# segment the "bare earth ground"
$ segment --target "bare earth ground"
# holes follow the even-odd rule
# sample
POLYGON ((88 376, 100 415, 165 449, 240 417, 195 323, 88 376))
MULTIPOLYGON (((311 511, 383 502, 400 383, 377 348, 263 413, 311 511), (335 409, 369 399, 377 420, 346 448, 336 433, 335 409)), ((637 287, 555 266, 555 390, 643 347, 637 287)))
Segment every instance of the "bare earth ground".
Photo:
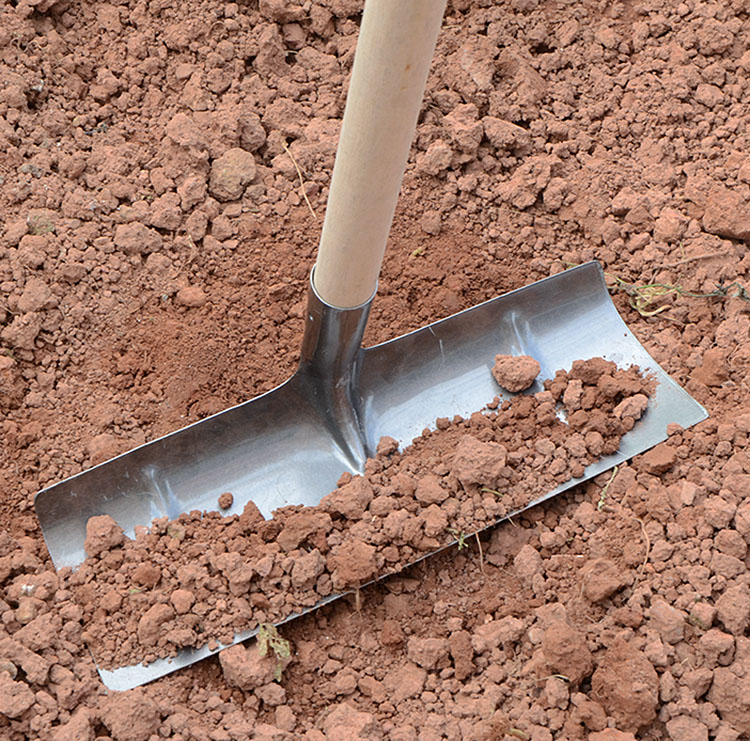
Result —
POLYGON ((253 645, 236 648, 132 693, 106 693, 82 638, 83 609, 54 575, 32 508, 35 491, 110 456, 269 389, 290 375, 295 367, 307 277, 321 223, 362 3, 352 0, 170 3, 21 0, 0 6, 0 398, 3 487, 0 541, 0 730, 9 739, 376 739, 722 739, 750 738, 750 483, 748 373, 750 329, 746 243, 750 239, 749 12, 745 2, 451 1, 442 31, 366 341, 376 343, 589 258, 603 262, 624 319, 661 365, 708 408, 712 418, 642 457, 505 526, 463 549, 454 550, 281 629, 293 650, 279 681, 253 645))

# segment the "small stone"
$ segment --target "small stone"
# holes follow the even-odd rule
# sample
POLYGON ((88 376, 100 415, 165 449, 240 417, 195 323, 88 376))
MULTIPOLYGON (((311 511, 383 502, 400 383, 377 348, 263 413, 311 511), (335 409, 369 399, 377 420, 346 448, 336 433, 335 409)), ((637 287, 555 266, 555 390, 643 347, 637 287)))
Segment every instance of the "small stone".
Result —
POLYGON ((742 636, 750 623, 750 591, 745 585, 734 585, 727 588, 715 602, 716 612, 717 617, 729 632, 736 636, 742 636))
POLYGON ((177 193, 180 199, 180 205, 183 211, 187 212, 204 201, 207 193, 207 186, 204 178, 196 175, 192 175, 187 177, 177 188, 177 193))
POLYGON ((653 666, 643 653, 639 651, 631 644, 621 639, 616 639, 600 661, 592 677, 592 695, 601 703, 608 715, 613 717, 618 727, 626 731, 635 732, 655 719, 659 695, 659 678, 653 666))
POLYGON ((520 550, 513 560, 515 570, 518 575, 523 579, 530 582, 535 575, 543 573, 544 567, 542 557, 536 549, 529 544, 525 544, 520 550))
MULTIPOLYGON (((281 532, 277 536, 276 541, 284 551, 290 551, 297 548, 310 538, 319 534, 326 534, 332 529, 332 520, 330 515, 324 512, 310 511, 303 510, 288 517, 281 532)), ((248 524, 256 527, 263 522, 262 514, 246 507, 242 517, 248 524)))
POLYGON ((272 656, 261 656, 257 646, 246 647, 239 643, 222 651, 219 655, 219 662, 224 673, 224 678, 229 685, 244 690, 254 690, 272 681, 276 670, 276 658, 272 656))
POLYGON ((125 536, 123 530, 110 515, 101 515, 89 518, 86 525, 86 536, 84 547, 86 552, 89 557, 93 557, 114 547, 121 545, 125 540, 125 536))
POLYGON ((35 277, 31 277, 26 283, 24 290, 18 300, 18 310, 23 313, 38 311, 49 306, 51 304, 57 304, 48 285, 42 279, 35 277))
POLYGON ((185 614, 189 612, 195 600, 194 594, 188 590, 180 588, 173 591, 170 597, 170 601, 176 613, 181 614, 185 614))
POLYGON ((213 161, 211 167, 209 183, 209 190, 216 199, 223 202, 236 200, 240 198, 244 192, 246 186, 254 179, 256 170, 255 160, 252 154, 241 148, 232 148, 213 161))
POLYGON ((375 715, 365 712, 361 712, 345 702, 334 706, 323 722, 323 728, 326 739, 333 741, 347 739, 378 739, 383 737, 382 729, 375 715))
POLYGON ((18 718, 32 706, 35 702, 35 696, 33 692, 25 682, 13 680, 7 672, 0 672, 0 714, 4 715, 8 718, 18 718))
MULTIPOLYGON (((226 214, 221 214, 212 219, 211 226, 211 236, 222 242, 231 238, 234 233, 232 222, 226 214)), ((241 208, 240 204, 230 204, 224 209, 227 211, 236 206, 240 206, 240 214, 241 212, 241 208)))
POLYGON ((345 696, 353 694, 357 688, 358 676, 352 669, 346 668, 337 673, 333 680, 333 685, 336 695, 345 696))
POLYGON ((7 638, 0 640, 0 656, 22 669, 30 683, 42 685, 46 684, 50 668, 50 662, 39 654, 25 647, 17 640, 7 638))
POLYGON ((569 702, 570 694, 567 683, 558 677, 548 677, 544 687, 544 695, 549 706, 558 708, 562 710, 566 709, 569 702))
POLYGON ((426 152, 417 156, 417 168, 419 172, 429 175, 436 176, 449 167, 452 161, 453 153, 450 147, 443 141, 438 139, 431 143, 426 152))
POLYGON ((92 438, 86 446, 93 466, 116 456, 120 449, 117 439, 111 433, 102 433, 92 438))
POLYGON ((122 604, 122 597, 116 590, 112 589, 103 595, 99 603, 99 605, 106 613, 111 614, 119 610, 122 604))
POLYGON ((15 664, 11 661, 7 659, 0 659, 0 673, 4 672, 9 675, 12 679, 16 679, 18 672, 18 670, 15 664))
POLYGON ((723 102, 724 96, 721 89, 717 86, 705 83, 700 83, 695 90, 695 99, 700 103, 713 110, 720 106, 723 102))
MULTIPOLYGON (((681 683, 690 689, 696 699, 703 697, 709 688, 713 678, 713 670, 704 666, 694 670, 690 670, 684 673, 681 679, 681 683)), ((677 691, 675 685, 675 695, 677 691)))
POLYGON ((52 612, 48 612, 36 616, 32 621, 19 630, 14 633, 14 638, 26 647, 33 651, 38 652, 50 648, 55 636, 59 634, 62 623, 60 616, 52 612))
POLYGON ((405 635, 400 625, 397 621, 390 619, 386 619, 383 623, 383 627, 381 631, 380 640, 383 645, 392 648, 398 648, 402 646, 405 640, 405 635))
MULTIPOLYGON (((48 243, 48 238, 43 235, 25 235, 20 241, 18 253, 19 262, 26 267, 34 269, 42 267, 47 259, 46 250, 48 243)), ((26 227, 26 221, 22 222, 26 227)))
POLYGON ((735 645, 735 640, 733 636, 716 628, 712 628, 704 633, 700 638, 698 642, 698 646, 705 659, 706 665, 712 666, 718 663, 725 665, 729 663, 734 653, 735 645))
POLYGON ((376 551, 375 547, 357 539, 353 539, 342 544, 334 555, 329 556, 327 560, 327 566, 331 574, 335 589, 359 586, 374 578, 377 573, 376 551))
POLYGON ((218 499, 218 505, 221 510, 226 510, 232 507, 234 500, 233 494, 230 492, 225 492, 220 495, 218 499))
MULTIPOLYGON (((22 253, 25 240, 27 240, 28 224, 25 218, 19 218, 14 220, 10 220, 5 223, 5 227, 4 240, 11 246, 19 245, 22 253)), ((32 239, 42 243, 42 253, 44 244, 46 244, 46 238, 39 236, 29 235, 32 239)), ((39 268, 39 265, 34 266, 39 268)))
POLYGON ((657 475, 670 470, 677 460, 675 448, 663 443, 656 446, 644 454, 640 460, 640 465, 646 472, 657 475))
POLYGON ((240 142, 243 148, 248 151, 254 152, 260 148, 266 141, 266 132, 262 124, 259 115, 253 112, 247 111, 239 118, 240 134, 240 142))
POLYGON ((595 559, 588 562, 582 569, 583 594, 591 602, 596 603, 604 601, 629 583, 629 572, 617 566, 611 561, 604 559, 595 559))
POLYGON ((684 216, 674 209, 664 208, 656 221, 654 227, 654 238, 658 241, 664 242, 672 244, 678 242, 684 235, 687 226, 687 222, 684 216))
POLYGON ((531 147, 531 136, 527 130, 510 122, 491 116, 485 116, 482 120, 485 135, 494 148, 502 152, 508 152, 517 151, 521 153, 526 153, 530 151, 531 147))
POLYGON ((325 512, 341 515, 346 518, 355 520, 361 518, 374 497, 374 491, 369 481, 364 476, 356 476, 348 483, 340 487, 324 497, 321 501, 319 506, 325 512))
POLYGON ((427 474, 418 480, 415 495, 416 499, 422 504, 426 506, 432 504, 439 504, 446 500, 450 495, 449 491, 440 485, 441 478, 433 474, 427 474))
POLYGON ((705 230, 711 234, 746 241, 750 240, 750 211, 745 200, 738 192, 717 184, 712 189, 707 199, 702 222, 705 230))
POLYGON ((358 680, 358 688, 365 696, 371 698, 374 702, 379 703, 385 702, 387 698, 387 693, 384 684, 373 677, 365 675, 358 680))
POLYGON ((137 634, 139 642, 144 646, 152 646, 157 643, 162 624, 170 620, 174 617, 174 611, 170 605, 158 603, 147 610, 138 621, 137 634))
POLYGON ((588 735, 588 741, 637 741, 636 737, 634 734, 621 731, 614 729, 606 729, 601 731, 595 732, 588 735))
POLYGON ((690 622, 697 626, 701 631, 705 631, 711 628, 716 617, 716 608, 711 604, 704 602, 697 602, 692 607, 690 613, 690 622))
POLYGON ((652 625, 661 636, 663 640, 670 644, 675 644, 681 641, 684 637, 685 619, 682 613, 670 605, 662 599, 655 599, 649 609, 648 613, 652 625))
POLYGON ((695 369, 691 375, 692 380, 702 383, 710 387, 720 387, 729 377, 726 354, 721 348, 711 348, 704 353, 702 360, 702 365, 695 369))
POLYGON ((667 733, 672 741, 708 741, 709 735, 707 726, 698 720, 686 715, 682 715, 671 719, 666 724, 667 733))
POLYGON ((68 721, 54 729, 51 741, 95 741, 94 729, 93 725, 95 720, 92 710, 87 707, 84 706, 77 708, 68 721))
POLYGON ((507 450, 503 445, 493 442, 484 442, 469 435, 462 437, 456 449, 451 467, 451 470, 465 488, 474 485, 493 487, 498 486, 504 475, 507 461, 507 450))
POLYGON ((296 726, 296 718, 292 708, 288 705, 280 705, 275 708, 274 714, 275 720, 275 725, 280 729, 292 733, 296 726))
POLYGON ((105 101, 119 91, 121 85, 118 79, 109 69, 103 67, 98 70, 96 79, 89 89, 89 93, 96 101, 101 102, 105 101))
POLYGON ((617 45, 618 41, 615 30, 610 27, 605 27, 597 30, 594 37, 597 42, 608 49, 614 49, 617 45))
POLYGON ((313 550, 298 557, 293 565, 291 573, 291 583, 293 588, 300 589, 312 586, 325 569, 325 560, 318 549, 313 550))
POLYGON ((186 220, 184 227, 187 234, 195 243, 203 239, 206 235, 208 224, 208 216, 201 210, 194 210, 186 220))
POLYGON ((200 149, 205 148, 205 137, 201 129, 191 117, 184 113, 180 112, 173 116, 166 126, 166 133, 168 137, 178 145, 182 147, 189 148, 193 147, 200 149))
POLYGON ((729 526, 737 511, 736 505, 720 496, 710 496, 705 499, 704 504, 704 518, 707 523, 720 530, 729 526))
POLYGON ((199 308, 206 304, 207 298, 206 294, 200 286, 196 286, 185 286, 178 291, 176 295, 176 299, 178 304, 191 308, 199 308))
POLYGON ((118 224, 115 230, 114 243, 117 248, 129 255, 146 254, 160 250, 162 246, 162 237, 158 232, 138 222, 133 222, 126 224, 118 224))
POLYGON ((747 556, 748 547, 742 535, 735 529, 724 529, 717 533, 715 539, 715 543, 718 550, 741 560, 747 556))
POLYGON ((149 170, 149 179, 155 191, 158 195, 162 195, 167 191, 172 190, 174 186, 174 182, 166 173, 165 169, 161 167, 157 167, 149 170))
POLYGON ((111 693, 101 699, 98 715, 101 721, 108 729, 112 737, 118 741, 147 741, 156 735, 161 722, 161 716, 158 705, 147 696, 143 689, 139 687, 126 692, 117 692, 111 693))
POLYGON ((519 641, 525 632, 525 626, 522 620, 513 616, 507 616, 499 620, 495 620, 484 623, 476 628, 472 641, 472 646, 478 654, 502 646, 511 646, 519 641))
POLYGON ((454 664, 454 675, 458 681, 462 681, 472 674, 475 669, 473 658, 474 652, 470 633, 465 630, 456 630, 449 636, 448 641, 450 654, 454 664))
POLYGON ((595 664, 584 635, 567 623, 560 621, 556 621, 545 631, 542 637, 542 649, 546 661, 551 671, 566 677, 574 687, 591 674, 594 669, 595 664))
POLYGON ((613 410, 613 415, 621 419, 627 417, 639 420, 648 405, 648 397, 643 394, 636 394, 625 399, 616 406, 613 410))
POLYGON ((163 639, 168 642, 179 648, 198 645, 204 641, 199 640, 196 633, 191 628, 178 628, 180 627, 167 630, 164 632, 163 639))
POLYGON ((180 196, 174 192, 168 192, 154 200, 150 208, 148 220, 151 225, 157 228, 175 232, 180 226, 183 216, 183 212, 180 205, 181 201, 180 196))
POLYGON ((162 575, 159 567, 151 563, 140 563, 133 572, 133 581, 137 584, 151 588, 155 587, 161 579, 162 575))
POLYGON ((558 210, 564 204, 570 190, 570 183, 562 177, 552 177, 542 194, 543 201, 548 210, 553 212, 558 210))
POLYGON ((526 355, 515 356, 509 355, 496 355, 492 373, 498 384, 509 392, 516 393, 529 388, 534 382, 540 371, 540 364, 533 357, 526 355))
POLYGON ((407 655, 410 660, 422 667, 429 670, 438 668, 447 663, 449 652, 449 647, 447 639, 435 638, 420 638, 412 635, 407 642, 407 655))
POLYGON ((384 683, 389 692, 389 698, 394 704, 398 704, 409 698, 414 697, 422 692, 427 678, 427 674, 426 670, 410 662, 388 673, 384 679, 384 683))
POLYGON ((750 726, 750 675, 739 666, 738 671, 743 671, 743 676, 739 676, 729 667, 719 666, 714 671, 713 681, 709 690, 707 698, 714 706, 724 721, 745 734, 750 726))
POLYGON ((440 233, 442 224, 440 212, 436 210, 426 210, 420 219, 420 228, 426 233, 432 235, 437 235, 440 233))
POLYGON ((451 135, 451 140, 460 151, 473 157, 476 153, 484 133, 482 122, 478 120, 479 112, 477 106, 472 103, 458 105, 445 117, 443 121, 451 135))
POLYGON ((35 350, 35 340, 41 330, 42 324, 41 314, 31 312, 22 315, 16 316, 11 323, 0 332, 0 337, 12 347, 23 350, 35 350))
MULTIPOLYGON (((424 533, 427 538, 435 538, 446 532, 449 523, 448 518, 444 511, 436 504, 432 504, 425 509, 419 517, 423 524, 424 533)), ((426 547, 433 547, 429 545, 426 547)))
POLYGON ((399 448, 399 442, 390 436, 382 436, 378 442, 376 450, 376 454, 379 456, 390 456, 397 452, 399 448))

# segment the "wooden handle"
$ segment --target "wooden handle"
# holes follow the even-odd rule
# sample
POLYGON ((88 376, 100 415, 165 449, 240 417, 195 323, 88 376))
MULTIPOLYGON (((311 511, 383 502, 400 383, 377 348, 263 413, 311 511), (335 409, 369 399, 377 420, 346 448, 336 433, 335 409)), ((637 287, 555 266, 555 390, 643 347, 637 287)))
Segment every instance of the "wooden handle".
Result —
POLYGON ((445 6, 447 0, 366 0, 332 179, 314 276, 315 290, 325 302, 336 307, 349 308, 365 303, 374 293, 402 179, 445 6))

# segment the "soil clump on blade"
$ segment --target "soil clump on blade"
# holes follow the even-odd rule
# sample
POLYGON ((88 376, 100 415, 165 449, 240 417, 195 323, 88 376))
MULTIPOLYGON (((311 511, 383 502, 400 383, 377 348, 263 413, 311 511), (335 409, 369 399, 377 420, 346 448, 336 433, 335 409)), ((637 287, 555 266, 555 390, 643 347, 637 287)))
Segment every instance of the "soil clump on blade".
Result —
POLYGON ((615 413, 632 398, 651 395, 654 383, 634 368, 618 369, 614 363, 596 359, 575 362, 570 372, 558 371, 538 394, 514 397, 466 419, 440 420, 436 431, 427 431, 403 451, 383 440, 378 455, 367 463, 365 476, 344 475, 338 488, 314 507, 290 506, 279 509, 265 522, 251 501, 243 514, 223 518, 218 512, 185 514, 172 521, 162 518, 127 542, 110 517, 92 518, 89 530, 98 535, 92 555, 64 581, 81 607, 85 633, 100 664, 106 669, 175 656, 180 649, 231 643, 235 634, 303 612, 334 593, 354 588, 399 571, 422 556, 465 538, 523 509, 558 486, 583 475, 587 465, 618 449, 622 437, 645 411, 639 407, 634 416, 615 413), (102 610, 104 594, 118 609, 102 610), (558 418, 558 410, 569 418, 569 425, 558 418))
POLYGON ((527 355, 516 356, 508 355, 497 355, 492 370, 493 375, 498 384, 508 391, 515 393, 525 390, 533 384, 540 371, 540 365, 536 359, 527 355))

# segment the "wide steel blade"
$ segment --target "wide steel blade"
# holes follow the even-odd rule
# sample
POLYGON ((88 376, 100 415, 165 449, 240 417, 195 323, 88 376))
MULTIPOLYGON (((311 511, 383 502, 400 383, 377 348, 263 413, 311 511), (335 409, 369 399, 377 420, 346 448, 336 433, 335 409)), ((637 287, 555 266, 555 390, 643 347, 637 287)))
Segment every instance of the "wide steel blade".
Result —
MULTIPOLYGON (((686 428, 706 418, 707 412, 657 365, 623 322, 609 296, 600 264, 592 261, 491 300, 403 336, 365 350, 362 358, 360 416, 366 450, 374 450, 380 437, 388 434, 405 446, 440 417, 465 416, 485 406, 496 395, 503 396, 490 374, 495 354, 528 354, 540 361, 542 379, 582 358, 603 357, 625 367, 635 364, 659 381, 645 417, 623 439, 619 451, 588 466, 584 476, 562 485, 533 501, 529 508, 666 440, 666 425, 674 422, 686 428)), ((216 510, 218 496, 228 490, 235 496, 231 513, 239 513, 251 499, 267 518, 277 508, 292 504, 315 505, 332 490, 343 471, 362 473, 364 461, 350 450, 298 372, 284 384, 263 395, 138 448, 39 492, 34 504, 54 566, 76 565, 84 560, 85 523, 93 515, 110 514, 131 537, 136 525, 149 525, 155 517, 175 517, 190 510, 216 510)), ((217 652, 204 648, 182 651, 175 659, 100 671, 103 682, 112 689, 125 690, 153 680, 217 652)), ((234 643, 250 638, 256 631, 236 634, 234 643)), ((337 594, 319 603, 317 607, 341 596, 337 594)), ((538 381, 530 392, 542 389, 538 381)))

